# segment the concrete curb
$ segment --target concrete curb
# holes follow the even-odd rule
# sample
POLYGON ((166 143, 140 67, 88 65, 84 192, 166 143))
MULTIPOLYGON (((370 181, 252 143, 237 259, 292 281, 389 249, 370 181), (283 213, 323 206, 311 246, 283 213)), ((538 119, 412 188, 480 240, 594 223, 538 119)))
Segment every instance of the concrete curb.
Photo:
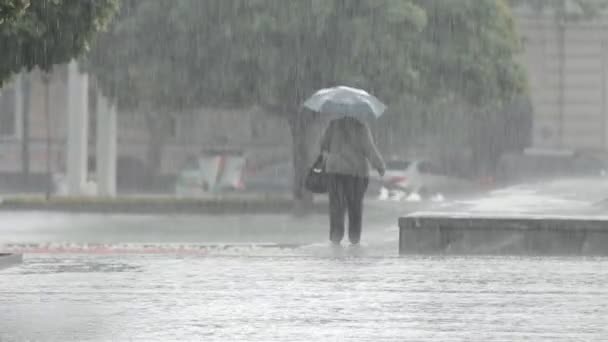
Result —
POLYGON ((493 255, 566 255, 603 256, 608 255, 608 220, 600 219, 569 217, 455 217, 412 214, 399 220, 400 235, 399 240, 399 254, 450 254, 473 255, 485 254, 493 255))

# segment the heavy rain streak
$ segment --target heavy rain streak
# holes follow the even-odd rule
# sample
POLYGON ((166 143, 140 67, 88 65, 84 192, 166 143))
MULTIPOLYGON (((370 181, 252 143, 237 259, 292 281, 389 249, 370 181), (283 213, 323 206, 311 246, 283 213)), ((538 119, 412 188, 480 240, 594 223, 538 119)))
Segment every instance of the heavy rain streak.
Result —
POLYGON ((608 120, 608 0, 0 0, 0 341, 548 341, 608 341, 608 120))

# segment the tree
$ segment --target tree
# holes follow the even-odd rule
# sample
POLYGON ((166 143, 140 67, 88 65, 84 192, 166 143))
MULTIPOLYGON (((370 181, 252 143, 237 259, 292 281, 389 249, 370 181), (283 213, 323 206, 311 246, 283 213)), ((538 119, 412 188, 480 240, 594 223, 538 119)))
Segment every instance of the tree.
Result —
POLYGON ((36 67, 49 72, 53 65, 64 63, 84 52, 95 33, 103 29, 118 7, 118 0, 38 0, 34 1, 16 0, 0 0, 2 18, 0 18, 0 67, 0 85, 13 74, 25 69, 29 70, 36 67))
MULTIPOLYGON (((150 0, 129 5, 108 34, 101 35, 90 56, 91 69, 99 79, 105 92, 116 97, 122 106, 145 105, 152 107, 180 109, 202 105, 229 106, 259 105, 289 121, 293 138, 296 173, 301 176, 308 162, 304 147, 307 128, 313 116, 300 114, 302 101, 320 87, 343 84, 365 88, 389 104, 391 115, 399 116, 408 111, 408 107, 398 107, 404 97, 413 98, 422 103, 437 101, 446 97, 459 99, 480 112, 498 106, 526 90, 524 72, 513 59, 519 47, 508 8, 502 0, 377 0, 317 0, 295 1, 271 0, 186 0, 170 3, 160 0, 150 0)), ((295 196, 302 196, 299 185, 295 196)))
POLYGON ((7 25, 14 22, 21 16, 30 3, 30 0, 0 0, 0 25, 7 25))
MULTIPOLYGON (((14 74, 24 70, 30 70, 37 67, 46 73, 44 79, 48 91, 48 73, 54 65, 64 63, 78 56, 88 49, 89 43, 95 33, 105 28, 111 17, 118 9, 118 0, 0 0, 0 88, 14 74)), ((29 173, 29 123, 27 113, 23 119, 22 170, 26 180, 29 173)), ((26 91, 26 102, 28 96, 26 91)))
POLYGON ((427 69, 426 75, 427 79, 426 88, 421 94, 431 95, 424 103, 431 103, 435 100, 446 101, 456 107, 460 107, 467 111, 466 122, 469 144, 473 157, 474 173, 493 169, 506 146, 498 142, 504 139, 501 135, 500 124, 501 116, 507 113, 503 108, 528 91, 525 71, 518 63, 514 62, 515 55, 521 51, 520 42, 515 30, 515 25, 509 8, 504 1, 487 1, 465 0, 460 1, 420 0, 420 4, 429 15, 429 23, 422 39, 419 50, 420 65, 427 69))
MULTIPOLYGON (((372 39, 374 35, 383 36, 385 32, 368 32, 373 20, 390 18, 389 24, 378 21, 378 29, 386 31, 401 26, 405 29, 400 35, 404 37, 421 29, 424 24, 424 13, 407 1, 403 2, 387 1, 377 4, 359 1, 304 1, 296 2, 272 1, 216 0, 202 2, 189 0, 168 4, 162 1, 149 1, 125 8, 123 19, 119 20, 110 33, 101 36, 90 56, 93 72, 97 75, 107 94, 116 95, 119 105, 126 107, 137 105, 157 109, 158 115, 148 110, 149 121, 158 124, 168 108, 185 108, 203 105, 222 106, 241 106, 255 103, 289 119, 294 137, 295 155, 303 155, 306 122, 300 121, 299 108, 301 102, 317 88, 338 83, 348 83, 366 73, 377 82, 414 85, 414 70, 408 65, 407 49, 397 47, 408 44, 406 39, 402 42, 389 41, 401 55, 381 52, 382 42, 372 39), (365 67, 369 59, 392 59, 393 65, 365 67), (378 77, 378 67, 399 71, 391 79, 378 77), (378 13, 378 18, 368 16, 366 9, 378 13), (343 9, 355 17, 351 18, 342 14, 343 9), (349 30, 357 30, 351 37, 349 30)), ((163 139, 161 134, 151 134, 157 140, 163 139)))

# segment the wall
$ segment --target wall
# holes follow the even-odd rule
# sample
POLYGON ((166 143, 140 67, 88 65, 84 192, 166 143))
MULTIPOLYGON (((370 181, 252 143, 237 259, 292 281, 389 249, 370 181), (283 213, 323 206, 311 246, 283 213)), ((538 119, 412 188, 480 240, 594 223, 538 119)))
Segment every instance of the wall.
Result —
POLYGON ((596 20, 568 21, 560 27, 552 13, 539 13, 524 7, 514 11, 518 28, 523 39, 524 49, 522 61, 527 67, 534 109, 533 146, 541 148, 560 148, 604 151, 608 146, 608 105, 607 101, 608 91, 608 16, 600 15, 596 20), (559 38, 562 29, 563 41, 559 38))
MULTIPOLYGON (((260 158, 277 157, 286 157, 291 150, 291 140, 286 120, 268 114, 257 108, 235 109, 202 108, 195 111, 167 114, 173 116, 175 128, 165 144, 161 172, 168 174, 175 173, 189 155, 197 154, 204 148, 218 145, 226 145, 245 148, 260 158)), ((30 89, 29 104, 16 109, 15 117, 17 134, 9 137, 0 137, 0 173, 18 173, 22 171, 23 115, 22 109, 28 109, 29 126, 30 171, 35 174, 46 173, 47 141, 47 124, 50 132, 49 138, 51 170, 55 172, 65 172, 67 129, 67 68, 59 65, 51 75, 49 86, 49 112, 50 120, 47 122, 45 111, 45 86, 40 72, 36 70, 30 73, 21 75, 22 79, 29 79, 30 89)), ((118 157, 130 157, 145 163, 150 138, 144 113, 140 112, 120 112, 118 118, 118 157)), ((89 117, 94 120, 90 124, 89 141, 89 154, 93 159, 95 152, 95 132, 94 128, 95 106, 91 104, 89 117)), ((15 89, 15 100, 27 97, 22 87, 14 82, 8 84, 6 89, 11 88, 15 89)), ((94 99, 94 91, 90 91, 89 99, 94 99)))

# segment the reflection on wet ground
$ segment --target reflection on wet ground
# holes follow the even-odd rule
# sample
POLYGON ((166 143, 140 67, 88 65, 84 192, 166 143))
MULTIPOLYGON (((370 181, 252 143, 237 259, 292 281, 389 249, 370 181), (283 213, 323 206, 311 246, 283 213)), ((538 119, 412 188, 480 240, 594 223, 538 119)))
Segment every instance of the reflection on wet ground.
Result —
POLYGON ((356 255, 347 250, 338 254, 327 246, 317 245, 304 249, 249 252, 244 254, 195 256, 158 255, 29 255, 22 266, 3 271, 0 292, 0 340, 5 341, 201 341, 402 341, 406 340, 419 341, 605 341, 608 331, 605 324, 608 317, 608 259, 557 258, 466 258, 373 256, 356 255))
MULTIPOLYGON (((323 216, 296 218, 286 215, 174 216, 75 215, 58 213, 0 213, 0 246, 49 247, 55 254, 26 254, 23 265, 0 271, 0 341, 442 341, 606 341, 608 316, 608 258, 397 257, 397 218, 409 210, 401 203, 371 204, 367 207, 363 249, 332 249, 324 242, 327 238, 327 218, 323 216), (199 248, 211 244, 218 248, 204 247, 204 253, 188 253, 181 246, 199 248), (287 248, 265 248, 267 242, 291 245, 287 248), (62 248, 81 248, 75 253, 61 254, 62 248), (101 250, 90 250, 91 246, 103 246, 101 250)), ((476 201, 438 204, 440 211, 447 205, 457 211, 492 212, 497 208, 503 211, 518 212, 547 195, 556 201, 539 201, 558 210, 577 207, 558 199, 581 200, 569 183, 554 183, 545 193, 540 190, 530 193, 527 187, 498 192, 476 201)), ((591 197, 584 191, 586 209, 606 193, 598 189, 591 197)))

